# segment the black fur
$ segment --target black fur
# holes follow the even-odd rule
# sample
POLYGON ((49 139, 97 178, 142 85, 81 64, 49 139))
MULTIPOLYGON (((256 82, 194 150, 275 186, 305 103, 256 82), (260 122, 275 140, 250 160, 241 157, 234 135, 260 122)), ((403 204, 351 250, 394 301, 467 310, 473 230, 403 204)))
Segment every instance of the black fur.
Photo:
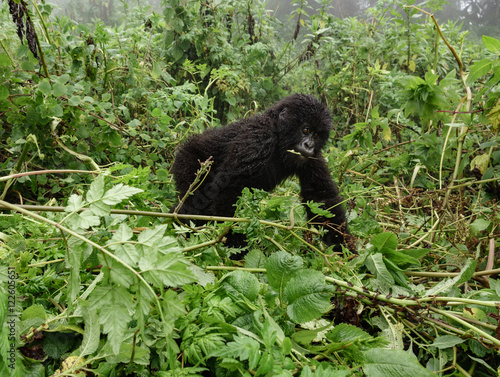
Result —
MULTIPOLYGON (((346 216, 338 190, 330 175, 327 165, 321 153, 331 131, 331 118, 328 109, 310 95, 294 94, 280 101, 261 114, 237 121, 224 127, 211 129, 190 138, 178 151, 173 167, 173 172, 180 198, 184 196, 193 180, 201 162, 205 161, 211 157, 213 161, 210 172, 200 187, 192 194, 188 196, 178 212, 183 214, 227 216, 234 216, 234 206, 243 188, 251 187, 270 191, 284 179, 297 174, 301 185, 301 195, 305 201, 324 203, 323 208, 327 208, 335 217, 329 218, 319 216, 314 218, 314 223, 320 224, 329 230, 324 240, 329 245, 338 245, 344 242, 344 235, 347 231, 346 216), (289 151, 301 151, 300 155, 289 151)), ((308 218, 315 217, 307 207, 308 218)))

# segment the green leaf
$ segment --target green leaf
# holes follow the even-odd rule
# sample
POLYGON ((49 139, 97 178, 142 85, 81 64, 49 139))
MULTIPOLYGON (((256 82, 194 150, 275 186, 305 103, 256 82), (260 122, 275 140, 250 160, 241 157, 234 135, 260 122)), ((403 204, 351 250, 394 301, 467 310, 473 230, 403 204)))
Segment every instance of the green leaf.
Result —
POLYGON ((159 108, 154 108, 151 113, 152 116, 155 117, 160 117, 163 113, 161 109, 159 108))
POLYGON ((325 326, 318 327, 313 330, 303 330, 293 333, 291 337, 292 337, 293 341, 301 345, 306 346, 310 345, 319 336, 322 340, 324 337, 324 333, 329 330, 333 327, 332 323, 328 322, 325 326))
POLYGON ((67 92, 67 87, 63 84, 57 82, 55 83, 54 84, 53 95, 56 97, 58 97, 66 94, 67 92))
POLYGON ((498 375, 498 370, 493 369, 493 368, 482 359, 474 357, 469 354, 468 357, 477 362, 481 364, 491 371, 493 374, 491 375, 498 375))
POLYGON ((396 250, 390 250, 383 253, 388 260, 389 260, 398 266, 402 266, 410 264, 415 264, 420 265, 420 264, 419 260, 411 256, 396 250))
POLYGON ((396 250, 398 242, 397 236, 394 233, 386 232, 374 236, 373 238, 372 236, 371 242, 379 251, 386 250, 396 250))
POLYGON ((87 191, 86 198, 88 202, 93 203, 91 202, 96 202, 102 198, 104 194, 104 176, 102 175, 98 175, 91 184, 89 190, 87 191))
POLYGON ((81 102, 81 97, 77 96, 73 96, 68 100, 68 104, 71 106, 80 106, 81 102))
MULTIPOLYGON (((149 228, 145 231, 141 232, 138 238, 138 243, 142 245, 151 246, 152 246, 158 241, 162 239, 165 232, 167 228, 167 225, 160 225, 153 228, 149 228)), ((173 241, 175 242, 175 238, 173 241)))
POLYGON ((75 215, 74 214, 73 221, 77 218, 80 220, 77 222, 77 226, 83 229, 86 229, 91 227, 100 225, 100 221, 99 217, 95 216, 91 211, 84 211, 79 214, 75 215))
POLYGON ((29 60, 25 60, 21 62, 21 68, 25 71, 34 71, 35 69, 35 67, 33 63, 29 60))
POLYGON ((151 77, 156 80, 162 75, 162 64, 158 63, 159 62, 154 62, 153 64, 153 68, 151 71, 151 77))
POLYGON ((259 364, 256 374, 258 376, 265 376, 267 373, 272 371, 275 363, 273 356, 268 352, 264 352, 258 364, 259 364))
POLYGON ((227 278, 226 283, 230 285, 244 296, 251 301, 255 301, 257 299, 260 287, 259 281, 251 272, 238 270, 231 273, 227 278))
POLYGON ((241 334, 237 334, 232 342, 228 342, 225 348, 221 351, 221 356, 227 356, 237 358, 243 361, 248 359, 249 365, 249 369, 254 370, 258 365, 260 358, 260 347, 259 343, 255 340, 247 336, 241 334))
POLYGON ((459 275, 451 279, 443 280, 437 284, 432 288, 425 293, 424 296, 442 295, 449 291, 452 288, 469 280, 473 275, 475 271, 477 265, 477 261, 468 259, 465 265, 461 271, 459 275))
POLYGON ((130 362, 133 355, 133 360, 134 364, 147 365, 149 364, 149 350, 142 347, 137 344, 122 343, 119 347, 119 352, 114 352, 111 348, 109 341, 103 348, 101 353, 106 356, 106 361, 111 364, 117 364, 121 363, 125 364, 130 362), (113 351, 114 355, 109 355, 113 351))
POLYGON ((93 354, 97 349, 99 344, 100 336, 100 326, 96 310, 90 308, 88 302, 81 300, 80 305, 82 315, 85 326, 84 327, 84 331, 79 353, 82 356, 93 354))
POLYGON ((8 55, 4 54, 5 53, 0 53, 0 67, 6 67, 10 65, 11 64, 11 60, 9 59, 8 55))
POLYGON ((500 40, 494 38, 489 36, 483 35, 482 38, 484 44, 487 49, 491 52, 496 55, 500 55, 500 40))
POLYGON ((371 339, 372 337, 371 335, 359 328, 355 326, 343 323, 338 325, 331 331, 327 334, 327 338, 334 342, 338 343, 345 341, 353 341, 357 339, 371 339))
POLYGON ((271 255, 265 264, 269 285, 278 292, 282 292, 282 291, 287 283, 295 273, 301 269, 303 265, 302 257, 294 256, 286 252, 280 251, 271 255))
POLYGON ((470 86, 475 83, 476 80, 483 76, 487 74, 491 68, 491 64, 492 64, 491 60, 486 58, 472 65, 470 68, 469 74, 466 80, 466 86, 470 86))
POLYGON ((124 338, 124 332, 127 325, 132 319, 131 314, 127 307, 131 307, 132 297, 124 288, 118 287, 110 287, 104 287, 99 290, 96 289, 93 293, 93 299, 97 301, 95 297, 98 297, 99 293, 103 293, 102 299, 98 301, 99 307, 99 321, 103 326, 103 333, 108 334, 108 341, 114 354, 117 355, 124 338))
POLYGON ((491 221, 483 219, 484 218, 477 218, 471 225, 471 229, 472 233, 476 235, 485 230, 491 225, 491 221))
POLYGON ((135 246, 131 243, 127 242, 132 239, 133 234, 131 230, 126 223, 122 223, 119 227, 114 234, 112 238, 109 242, 110 244, 108 248, 115 251, 115 255, 123 261, 128 264, 132 266, 136 266, 139 259, 139 254, 135 246))
POLYGON ((363 352, 365 362, 363 366, 363 370, 367 377, 434 377, 434 374, 420 365, 416 357, 404 351, 395 349, 385 349, 377 348, 363 352))
POLYGON ((0 100, 4 100, 8 98, 9 94, 9 92, 8 88, 3 85, 0 85, 0 100))
POLYGON ((117 204, 126 199, 138 193, 143 192, 143 190, 125 185, 120 183, 109 190, 104 194, 103 198, 103 202, 109 205, 113 205, 117 204))
POLYGON ((323 216, 329 218, 333 217, 333 214, 329 211, 320 207, 323 205, 321 203, 317 203, 312 201, 308 201, 307 204, 312 213, 318 215, 323 216))
POLYGON ((474 260, 468 259, 461 271, 459 275, 454 279, 458 279, 457 280, 456 284, 458 285, 466 282, 470 280, 475 272, 477 265, 477 260, 474 260))
POLYGON ((465 339, 462 339, 457 336, 451 335, 445 335, 443 336, 439 336, 435 338, 434 342, 429 346, 433 346, 439 349, 451 348, 457 345, 458 344, 465 342, 465 339))
POLYGON ((146 280, 157 287, 161 287, 164 285, 170 287, 178 287, 196 281, 196 277, 189 269, 183 258, 183 255, 179 253, 170 253, 166 255, 160 254, 158 259, 153 258, 150 256, 143 258, 139 261, 139 266, 143 273, 146 280))
POLYGON ((39 84, 38 88, 43 94, 48 95, 51 91, 52 89, 50 84, 47 80, 43 79, 39 84))
POLYGON ((409 256, 418 260, 422 258, 427 255, 430 251, 429 249, 411 249, 409 250, 399 250, 399 252, 409 256))
POLYGON ((24 310, 21 316, 21 321, 25 321, 29 319, 36 318, 46 319, 47 317, 44 306, 42 305, 34 305, 30 306, 24 310))
POLYGON ((387 269, 386 265, 383 260, 383 256, 381 253, 377 253, 368 256, 365 261, 366 266, 370 272, 374 275, 380 280, 392 286, 395 282, 393 277, 387 269))
POLYGON ((330 306, 330 299, 333 293, 333 288, 329 285, 325 284, 325 277, 321 272, 313 270, 301 270, 292 277, 286 285, 284 292, 284 300, 288 302, 287 313, 294 322, 299 323, 304 323, 320 317, 330 306))

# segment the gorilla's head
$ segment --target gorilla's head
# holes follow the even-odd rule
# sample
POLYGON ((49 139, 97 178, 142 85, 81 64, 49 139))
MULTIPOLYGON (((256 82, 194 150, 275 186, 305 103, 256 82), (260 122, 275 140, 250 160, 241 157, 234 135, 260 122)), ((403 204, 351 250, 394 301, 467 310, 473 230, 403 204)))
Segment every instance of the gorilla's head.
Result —
POLYGON ((318 157, 328 138, 331 128, 331 119, 329 110, 311 95, 295 94, 275 104, 268 112, 275 119, 276 129, 276 134, 280 140, 279 144, 281 149, 280 153, 284 161, 297 165, 303 165, 309 159, 318 157))

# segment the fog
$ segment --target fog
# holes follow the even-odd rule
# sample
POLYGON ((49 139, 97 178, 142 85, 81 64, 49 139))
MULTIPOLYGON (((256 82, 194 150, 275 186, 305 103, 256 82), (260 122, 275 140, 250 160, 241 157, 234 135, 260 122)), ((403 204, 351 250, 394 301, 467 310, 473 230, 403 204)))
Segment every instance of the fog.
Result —
MULTIPOLYGON (((441 24, 449 21, 461 23, 463 30, 467 30, 479 37, 484 34, 498 38, 500 35, 500 0, 454 0, 444 1, 436 0, 426 1, 420 0, 413 3, 417 6, 421 5, 426 11, 432 12, 441 24), (445 4, 441 6, 438 4, 445 4)), ((384 8, 389 7, 397 1, 385 0, 332 0, 328 11, 337 17, 342 18, 355 17, 369 19, 370 15, 369 8, 377 7, 384 8)), ((269 9, 276 11, 276 15, 285 22, 289 16, 297 7, 297 5, 292 5, 292 1, 284 0, 268 0, 267 5, 269 9)), ((322 2, 319 0, 306 2, 311 8, 311 12, 318 10, 322 2)), ((394 9, 403 12, 401 7, 392 5, 394 9)), ((299 0, 294 3, 300 3, 299 0)))
MULTIPOLYGON (((440 23, 444 23, 448 20, 462 24, 462 28, 471 32, 471 35, 480 36, 484 34, 498 38, 500 37, 500 0, 451 0, 447 1, 439 0, 418 0, 413 3, 418 6, 420 4, 427 11, 433 12, 440 23)), ((147 9, 161 13, 164 6, 171 2, 167 0, 137 0, 133 1, 123 0, 50 0, 49 2, 56 5, 55 14, 68 16, 78 23, 89 23, 100 20, 107 24, 119 24, 137 6, 141 7, 143 11, 147 9)), ((371 13, 369 9, 374 7, 385 8, 392 7, 399 12, 404 13, 396 0, 298 0, 294 1, 288 0, 264 0, 266 7, 278 17, 284 24, 296 22, 290 19, 290 15, 295 11, 301 3, 306 4, 304 8, 309 15, 315 12, 322 6, 326 6, 328 12, 339 18, 355 17, 369 20, 371 13)), ((207 3, 217 3, 224 0, 206 0, 207 3)), ((190 0, 180 0, 186 2, 190 0)))

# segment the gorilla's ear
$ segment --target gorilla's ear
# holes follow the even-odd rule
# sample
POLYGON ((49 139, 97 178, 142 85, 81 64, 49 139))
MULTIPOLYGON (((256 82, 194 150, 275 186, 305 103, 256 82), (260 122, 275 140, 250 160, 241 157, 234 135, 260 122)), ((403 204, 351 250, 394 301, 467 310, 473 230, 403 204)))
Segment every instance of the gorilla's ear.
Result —
POLYGON ((282 109, 279 114, 278 121, 281 122, 285 121, 286 118, 288 114, 288 108, 286 107, 282 109))
POLYGON ((278 124, 279 126, 283 126, 286 125, 288 116, 290 115, 290 109, 289 111, 288 107, 284 107, 280 112, 278 116, 278 124))

